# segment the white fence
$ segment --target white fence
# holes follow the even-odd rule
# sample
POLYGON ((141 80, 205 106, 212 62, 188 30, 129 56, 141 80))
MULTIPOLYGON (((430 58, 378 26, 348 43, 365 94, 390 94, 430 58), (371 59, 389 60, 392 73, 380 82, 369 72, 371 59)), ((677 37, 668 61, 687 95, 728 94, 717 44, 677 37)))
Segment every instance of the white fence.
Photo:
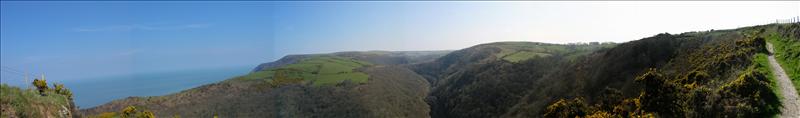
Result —
POLYGON ((775 23, 800 23, 800 16, 796 16, 788 19, 777 19, 776 18, 775 23))

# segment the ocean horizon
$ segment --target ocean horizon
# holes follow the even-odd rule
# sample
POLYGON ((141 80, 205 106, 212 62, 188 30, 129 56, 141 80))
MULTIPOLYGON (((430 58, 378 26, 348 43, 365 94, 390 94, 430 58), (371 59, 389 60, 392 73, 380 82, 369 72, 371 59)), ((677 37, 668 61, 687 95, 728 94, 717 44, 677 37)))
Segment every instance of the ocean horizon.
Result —
POLYGON ((238 76, 248 73, 252 69, 251 65, 246 67, 230 67, 218 68, 198 69, 142 73, 94 78, 81 79, 73 81, 67 81, 63 83, 73 92, 75 104, 81 109, 91 108, 100 105, 119 99, 130 97, 158 96, 170 94, 197 87, 202 85, 214 83, 238 76))

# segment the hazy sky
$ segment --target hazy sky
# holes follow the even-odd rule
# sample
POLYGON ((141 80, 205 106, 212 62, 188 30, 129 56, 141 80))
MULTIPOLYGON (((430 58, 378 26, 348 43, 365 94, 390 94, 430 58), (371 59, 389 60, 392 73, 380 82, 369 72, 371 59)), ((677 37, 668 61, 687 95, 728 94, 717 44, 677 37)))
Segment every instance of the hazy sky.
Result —
MULTIPOLYGON (((0 60, 4 69, 9 68, 36 73, 47 73, 48 79, 65 80, 145 72, 240 66, 254 66, 260 63, 273 61, 287 54, 325 53, 343 51, 386 50, 448 50, 465 48, 477 44, 501 41, 528 41, 556 43, 602 41, 625 42, 665 32, 676 33, 714 29, 726 29, 771 23, 778 19, 800 16, 800 2, 794 1, 770 2, 613 2, 606 1, 592 2, 578 1, 554 2, 296 2, 39 2, 2 1, 0 5, 0 60)), ((1 77, 3 81, 20 77, 4 70, 1 77)))

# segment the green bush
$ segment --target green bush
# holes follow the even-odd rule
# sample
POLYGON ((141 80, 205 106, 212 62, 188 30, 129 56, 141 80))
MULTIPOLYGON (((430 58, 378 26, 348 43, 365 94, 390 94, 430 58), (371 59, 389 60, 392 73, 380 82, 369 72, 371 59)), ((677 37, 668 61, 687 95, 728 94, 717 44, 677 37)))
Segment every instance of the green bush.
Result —
POLYGON ((65 88, 63 84, 54 83, 53 85, 54 91, 55 93, 63 95, 67 97, 69 98, 67 99, 72 99, 72 94, 70 90, 66 88, 65 88))
MULTIPOLYGON (((154 113, 148 110, 140 109, 134 106, 129 106, 127 107, 121 111, 120 110, 119 117, 122 118, 155 118, 155 117, 154 113)), ((114 114, 110 114, 110 116, 112 116, 116 114, 114 114)))
POLYGON ((45 96, 45 91, 49 89, 47 85, 47 84, 46 80, 42 79, 43 80, 37 79, 35 79, 32 84, 36 87, 40 94, 40 95, 45 96))

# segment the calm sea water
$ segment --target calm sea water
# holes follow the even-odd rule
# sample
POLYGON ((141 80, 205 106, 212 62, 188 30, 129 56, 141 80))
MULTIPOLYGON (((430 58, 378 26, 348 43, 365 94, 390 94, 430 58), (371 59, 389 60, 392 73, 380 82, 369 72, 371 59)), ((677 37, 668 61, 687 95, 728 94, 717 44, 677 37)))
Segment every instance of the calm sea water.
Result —
POLYGON ((117 76, 79 80, 64 83, 68 88, 72 90, 74 97, 74 102, 82 109, 94 107, 118 99, 126 98, 132 96, 154 96, 165 95, 196 87, 203 85, 218 82, 230 78, 248 73, 252 67, 233 67, 231 68, 203 69, 199 70, 189 70, 166 72, 127 75, 123 76, 117 76))

